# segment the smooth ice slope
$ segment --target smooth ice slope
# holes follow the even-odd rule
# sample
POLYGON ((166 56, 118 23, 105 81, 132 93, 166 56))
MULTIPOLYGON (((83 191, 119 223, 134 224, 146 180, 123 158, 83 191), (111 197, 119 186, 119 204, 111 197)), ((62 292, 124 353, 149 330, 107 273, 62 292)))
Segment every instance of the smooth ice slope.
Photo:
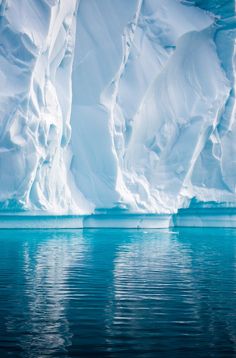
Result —
POLYGON ((79 0, 1 0, 0 5, 0 30, 1 34, 0 59, 0 204, 3 211, 22 210, 46 212, 83 214, 95 211, 162 213, 175 213, 178 208, 192 206, 234 206, 236 199, 236 162, 235 87, 235 1, 191 0, 79 0))

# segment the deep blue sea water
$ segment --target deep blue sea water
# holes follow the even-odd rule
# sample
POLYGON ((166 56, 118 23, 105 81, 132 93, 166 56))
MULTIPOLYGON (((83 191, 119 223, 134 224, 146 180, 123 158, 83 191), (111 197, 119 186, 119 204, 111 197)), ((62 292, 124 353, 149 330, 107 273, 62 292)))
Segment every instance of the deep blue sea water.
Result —
POLYGON ((159 230, 100 230, 41 230, 0 230, 0 358, 9 357, 28 357, 32 358, 51 357, 151 357, 236 357, 236 229, 189 229, 159 230))

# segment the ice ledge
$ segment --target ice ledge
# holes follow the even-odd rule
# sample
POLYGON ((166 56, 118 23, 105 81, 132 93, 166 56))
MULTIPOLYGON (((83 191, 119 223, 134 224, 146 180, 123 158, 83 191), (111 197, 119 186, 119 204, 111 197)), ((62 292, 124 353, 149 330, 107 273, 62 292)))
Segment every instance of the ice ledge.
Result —
POLYGON ((170 215, 137 214, 100 214, 83 216, 71 215, 50 216, 34 215, 16 215, 2 214, 0 217, 0 229, 9 229, 13 228, 32 229, 69 228, 73 229, 90 228, 167 228, 171 226, 172 216, 170 215))
POLYGON ((172 215, 164 214, 158 214, 160 215, 152 214, 112 214, 114 215, 108 214, 99 214, 95 215, 91 215, 84 218, 84 228, 167 228, 172 226, 172 215))
POLYGON ((232 228, 236 227, 236 208, 232 208, 208 208, 186 209, 180 209, 176 215, 173 215, 172 221, 174 227, 227 227, 232 228))
POLYGON ((174 227, 236 227, 236 208, 199 208, 195 209, 180 209, 178 213, 173 215, 165 214, 97 214, 84 216, 74 215, 60 215, 56 216, 50 215, 23 215, 1 214, 0 217, 0 229, 58 229, 107 228, 137 228, 135 229, 144 228, 156 229, 174 227))
POLYGON ((83 216, 66 216, 62 215, 58 216, 49 216, 51 215, 46 216, 40 215, 20 215, 0 214, 0 229, 48 229, 55 228, 62 229, 67 228, 65 229, 71 228, 76 229, 83 228, 83 216))

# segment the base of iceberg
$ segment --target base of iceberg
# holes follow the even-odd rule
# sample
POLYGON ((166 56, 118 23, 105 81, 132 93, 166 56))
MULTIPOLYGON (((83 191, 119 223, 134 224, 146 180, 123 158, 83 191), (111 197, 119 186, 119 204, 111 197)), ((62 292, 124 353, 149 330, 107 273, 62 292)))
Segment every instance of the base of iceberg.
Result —
POLYGON ((112 214, 97 214, 81 216, 77 215, 61 215, 57 216, 49 215, 27 215, 23 214, 18 215, 4 214, 0 214, 0 229, 78 229, 101 228, 124 228, 137 229, 142 228, 157 229, 175 227, 236 227, 236 208, 195 208, 193 209, 180 209, 177 214, 172 215, 168 214, 112 214))
POLYGON ((173 226, 176 227, 227 227, 232 228, 236 227, 236 208, 198 208, 194 209, 180 209, 176 215, 173 215, 173 226))
POLYGON ((172 226, 172 215, 164 214, 128 214, 130 215, 124 214, 97 214, 93 215, 89 215, 84 218, 84 228, 144 228, 167 228, 172 226))
POLYGON ((38 215, 22 215, 0 214, 0 229, 59 229, 78 229, 83 228, 83 216, 76 216, 72 215, 66 216, 60 215, 62 216, 38 215))

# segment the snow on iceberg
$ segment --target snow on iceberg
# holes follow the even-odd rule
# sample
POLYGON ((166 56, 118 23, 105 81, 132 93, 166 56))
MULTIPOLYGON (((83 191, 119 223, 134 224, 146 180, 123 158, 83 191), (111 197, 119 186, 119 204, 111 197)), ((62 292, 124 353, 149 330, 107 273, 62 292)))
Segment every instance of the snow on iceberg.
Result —
POLYGON ((0 76, 1 80, 0 99, 0 200, 2 210, 19 210, 23 209, 34 210, 63 211, 71 209, 78 210, 78 206, 71 195, 65 148, 70 140, 71 129, 70 124, 71 100, 71 77, 74 46, 77 4, 76 0, 64 1, 48 1, 2 0, 0 9, 1 13, 0 32, 1 43, 0 56, 0 76))
POLYGON ((22 210, 61 213, 87 213, 97 210, 119 210, 127 212, 168 213, 176 212, 180 207, 211 202, 213 206, 223 202, 226 206, 235 204, 236 167, 233 159, 236 153, 235 98, 235 10, 233 0, 221 5, 221 1, 181 0, 118 0, 79 0, 36 0, 26 1, 2 0, 0 7, 1 21, 0 76, 2 86, 0 92, 0 204, 2 210, 22 210))

